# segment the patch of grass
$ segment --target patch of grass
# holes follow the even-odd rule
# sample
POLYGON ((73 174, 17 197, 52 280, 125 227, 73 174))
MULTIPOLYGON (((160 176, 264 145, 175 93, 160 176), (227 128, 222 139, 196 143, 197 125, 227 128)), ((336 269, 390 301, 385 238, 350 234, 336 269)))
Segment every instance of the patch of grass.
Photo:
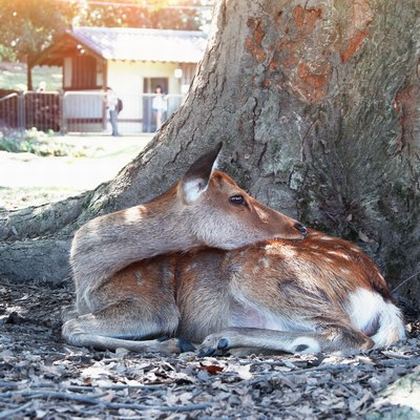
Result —
POLYGON ((40 156, 58 156, 87 157, 87 147, 79 147, 75 145, 62 142, 55 137, 53 132, 45 133, 34 128, 30 130, 25 130, 24 132, 10 131, 4 130, 0 132, 0 150, 12 153, 23 153, 21 152, 31 153, 40 156))
MULTIPOLYGON (((26 65, 22 63, 18 63, 0 62, 0 89, 27 90, 27 82, 26 65)), ((42 67, 38 66, 33 68, 32 72, 33 86, 35 90, 38 87, 41 81, 46 83, 46 91, 54 91, 60 89, 62 86, 62 71, 61 67, 48 67, 44 66, 42 67)))
MULTIPOLYGON (((103 182, 111 180, 123 167, 140 153, 151 137, 135 137, 127 138, 123 137, 116 139, 109 136, 50 136, 44 133, 37 133, 34 129, 28 132, 35 137, 39 136, 41 140, 50 144, 60 144, 61 156, 63 150, 68 150, 71 156, 57 157, 53 154, 42 156, 31 153, 12 153, 0 150, 0 210, 9 210, 56 201, 94 188, 103 182)), ((17 133, 3 133, 3 145, 5 138, 16 137, 17 133)), ((14 142, 12 147, 17 147, 14 142)))
POLYGON ((33 188, 35 187, 21 188, 9 188, 0 186, 0 211, 9 210, 14 210, 31 206, 37 206, 48 202, 52 202, 67 198, 73 195, 75 195, 83 191, 82 189, 77 189, 58 187, 41 187, 33 188))

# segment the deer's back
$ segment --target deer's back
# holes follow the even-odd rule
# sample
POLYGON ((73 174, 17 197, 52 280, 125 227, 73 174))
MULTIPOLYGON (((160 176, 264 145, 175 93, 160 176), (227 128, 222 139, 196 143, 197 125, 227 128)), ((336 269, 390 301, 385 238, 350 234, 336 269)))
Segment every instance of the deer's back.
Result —
POLYGON ((398 318, 397 309, 389 303, 390 297, 386 283, 372 260, 357 247, 341 239, 330 237, 312 230, 305 240, 295 241, 279 240, 266 242, 232 251, 225 251, 208 248, 183 255, 163 256, 141 261, 131 265, 114 276, 112 281, 103 286, 104 302, 111 298, 116 301, 125 297, 135 299, 161 311, 176 306, 179 313, 178 335, 199 343, 208 335, 229 327, 249 327, 287 331, 316 331, 326 324, 336 323, 355 327, 369 335, 374 335, 379 327, 380 310, 389 309, 398 318))
MULTIPOLYGON (((339 322, 345 324, 355 324, 350 315, 353 297, 364 291, 385 302, 391 298, 386 284, 372 260, 357 247, 346 241, 328 236, 312 230, 304 241, 271 241, 233 251, 204 250, 184 257, 179 261, 176 273, 177 303, 180 310, 180 334, 195 341, 200 341, 208 334, 228 327, 237 326, 284 330, 302 331, 315 330, 325 322, 339 322)), ((370 334, 377 326, 370 324, 374 316, 368 313, 362 327, 370 334)))

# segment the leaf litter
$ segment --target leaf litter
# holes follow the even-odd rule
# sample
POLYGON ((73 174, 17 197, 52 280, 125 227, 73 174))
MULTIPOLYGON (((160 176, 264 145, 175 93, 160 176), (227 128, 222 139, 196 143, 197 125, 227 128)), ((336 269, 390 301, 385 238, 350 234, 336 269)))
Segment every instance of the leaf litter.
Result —
POLYGON ((411 419, 420 418, 420 322, 413 319, 409 326, 410 334, 407 340, 385 350, 353 355, 330 354, 297 356, 293 355, 237 357, 233 356, 200 358, 192 352, 179 355, 134 354, 122 349, 113 352, 73 347, 63 342, 60 333, 62 308, 71 303, 72 293, 70 287, 41 284, 17 284, 0 278, 0 419, 38 418, 43 419, 112 419, 168 418, 172 419, 203 418, 258 418, 311 419, 326 418, 411 419))

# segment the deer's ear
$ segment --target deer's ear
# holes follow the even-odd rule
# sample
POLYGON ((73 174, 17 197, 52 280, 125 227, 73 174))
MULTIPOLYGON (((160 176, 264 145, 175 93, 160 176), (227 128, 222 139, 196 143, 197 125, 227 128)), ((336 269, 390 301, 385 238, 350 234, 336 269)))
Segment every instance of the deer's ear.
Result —
POLYGON ((186 203, 190 204, 197 200, 207 188, 211 175, 217 164, 217 160, 220 154, 223 144, 221 141, 215 149, 199 157, 190 167, 184 176, 181 181, 182 194, 186 203))

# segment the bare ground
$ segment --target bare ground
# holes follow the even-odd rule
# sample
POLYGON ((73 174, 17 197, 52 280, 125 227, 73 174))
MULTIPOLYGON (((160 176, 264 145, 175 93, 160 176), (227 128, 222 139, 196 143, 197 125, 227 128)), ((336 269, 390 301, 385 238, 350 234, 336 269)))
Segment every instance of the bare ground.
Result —
POLYGON ((146 135, 131 137, 120 137, 116 140, 109 136, 58 136, 51 137, 51 141, 57 141, 67 147, 72 147, 83 152, 84 156, 79 157, 69 156, 58 157, 54 156, 43 157, 28 153, 11 153, 0 150, 0 209, 13 210, 42 204, 63 199, 97 187, 101 183, 110 180, 146 146, 152 136, 146 135))
POLYGON ((339 355, 254 357, 246 358, 227 357, 211 358, 199 358, 193 353, 186 353, 179 356, 141 355, 120 350, 115 353, 76 348, 66 345, 60 337, 61 309, 72 301, 72 290, 67 286, 52 287, 44 284, 17 285, 1 278, 0 283, 0 418, 10 419, 31 418, 61 419, 68 418, 118 418, 122 419, 147 418, 274 418, 297 419, 328 418, 411 419, 420 418, 420 389, 419 384, 420 338, 418 321, 409 323, 411 332, 408 340, 389 349, 362 355, 346 356, 339 355))
MULTIPOLYGON (((72 291, 69 285, 17 284, 0 278, 0 419, 42 418, 51 419, 86 418, 117 418, 124 419, 147 418, 250 418, 321 419, 326 418, 411 419, 420 418, 420 330, 418 322, 409 322, 410 335, 407 341, 389 349, 356 356, 327 355, 295 357, 291 356, 237 358, 233 357, 199 358, 191 352, 177 356, 141 355, 119 351, 115 353, 76 348, 66 345, 60 335, 62 308, 72 302, 72 291)), ((127 146, 97 139, 103 151, 100 167, 110 172, 91 171, 98 160, 37 157, 2 153, 0 177, 0 206, 11 209, 61 198, 89 188, 111 177, 146 143, 128 139, 127 146), (92 179, 93 172, 101 178, 92 179), (112 165, 103 163, 108 158, 112 165)), ((86 139, 69 139, 84 145, 86 139)), ((89 146, 96 146, 89 137, 89 146)))

